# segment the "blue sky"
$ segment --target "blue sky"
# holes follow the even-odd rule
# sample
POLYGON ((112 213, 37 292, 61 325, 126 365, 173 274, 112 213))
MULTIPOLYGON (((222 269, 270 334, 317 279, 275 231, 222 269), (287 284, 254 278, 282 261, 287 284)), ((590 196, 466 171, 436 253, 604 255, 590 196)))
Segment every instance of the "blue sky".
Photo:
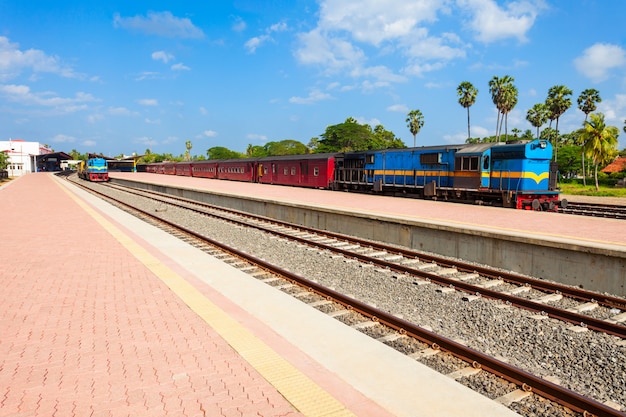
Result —
POLYGON ((626 115, 626 2, 619 0, 285 0, 124 1, 88 2, 73 0, 0 0, 0 140, 17 139, 47 143, 58 151, 100 152, 109 155, 151 152, 184 154, 186 141, 191 140, 195 156, 216 145, 243 152, 248 145, 291 139, 306 143, 322 134, 328 125, 342 123, 348 116, 373 126, 381 124, 410 146, 414 141, 404 121, 409 110, 420 109, 426 122, 417 137, 418 146, 463 142, 467 135, 467 112, 458 103, 456 88, 463 81, 469 81, 479 90, 476 104, 471 107, 472 137, 495 134, 496 114, 487 83, 494 76, 512 75, 519 92, 519 102, 508 118, 508 128, 533 129, 525 119, 527 110, 545 99, 550 86, 564 85, 573 90, 572 106, 559 120, 561 133, 579 128, 585 118, 575 102, 582 90, 595 87, 603 98, 597 109, 605 114, 608 123, 620 128, 620 150, 626 146, 622 129, 626 115))

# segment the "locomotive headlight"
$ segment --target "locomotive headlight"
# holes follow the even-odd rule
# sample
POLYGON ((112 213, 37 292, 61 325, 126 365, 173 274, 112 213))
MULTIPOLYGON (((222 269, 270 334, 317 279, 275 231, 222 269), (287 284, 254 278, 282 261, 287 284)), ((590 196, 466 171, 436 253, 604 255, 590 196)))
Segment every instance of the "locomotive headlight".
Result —
POLYGON ((539 143, 539 147, 542 149, 546 149, 547 145, 546 141, 540 141, 539 143))

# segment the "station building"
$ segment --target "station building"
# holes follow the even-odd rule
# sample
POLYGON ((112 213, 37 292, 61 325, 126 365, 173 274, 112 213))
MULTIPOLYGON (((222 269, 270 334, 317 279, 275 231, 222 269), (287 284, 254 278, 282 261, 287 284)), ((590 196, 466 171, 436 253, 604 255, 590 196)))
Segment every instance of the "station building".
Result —
POLYGON ((7 141, 0 141, 0 152, 6 152, 9 158, 9 163, 6 171, 10 177, 17 177, 31 172, 48 171, 57 171, 61 170, 61 162, 72 158, 63 152, 55 152, 40 142, 31 142, 20 139, 11 139, 7 141))

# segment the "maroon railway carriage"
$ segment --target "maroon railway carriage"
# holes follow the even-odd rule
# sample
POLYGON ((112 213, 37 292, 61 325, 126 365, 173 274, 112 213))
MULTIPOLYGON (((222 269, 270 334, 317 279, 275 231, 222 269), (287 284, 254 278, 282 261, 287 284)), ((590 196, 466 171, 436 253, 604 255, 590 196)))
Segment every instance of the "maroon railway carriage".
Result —
POLYGON ((218 161, 212 160, 206 160, 202 161, 196 161, 192 163, 191 171, 191 175, 194 177, 216 179, 218 171, 218 161))
POLYGON ((334 173, 335 165, 334 154, 309 154, 307 155, 297 155, 266 157, 257 159, 257 177, 256 182, 267 184, 287 185, 303 187, 320 188, 328 189, 334 178, 334 173))
POLYGON ((175 173, 176 175, 183 176, 192 176, 192 163, 190 162, 180 162, 176 164, 175 173))
POLYGON ((216 178, 230 180, 248 182, 254 182, 256 178, 255 165, 255 159, 231 159, 229 160, 225 160, 217 161, 217 173, 216 178))

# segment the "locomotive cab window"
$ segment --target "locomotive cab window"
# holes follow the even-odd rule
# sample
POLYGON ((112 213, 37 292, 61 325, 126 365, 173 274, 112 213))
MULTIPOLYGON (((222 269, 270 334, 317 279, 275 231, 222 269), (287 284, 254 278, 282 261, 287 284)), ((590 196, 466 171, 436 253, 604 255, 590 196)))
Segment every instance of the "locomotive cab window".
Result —
POLYGON ((490 159, 488 155, 485 155, 483 158, 483 170, 488 170, 490 166, 490 159))
POLYGON ((459 167, 461 171, 478 171, 479 163, 479 157, 477 156, 461 156, 459 162, 460 162, 459 167))

